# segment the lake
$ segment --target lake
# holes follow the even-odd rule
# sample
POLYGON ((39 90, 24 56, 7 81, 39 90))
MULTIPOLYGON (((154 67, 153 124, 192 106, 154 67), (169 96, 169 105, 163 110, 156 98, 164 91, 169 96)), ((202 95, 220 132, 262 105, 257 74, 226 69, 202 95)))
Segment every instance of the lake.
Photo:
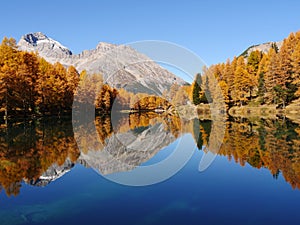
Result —
POLYGON ((300 125, 285 118, 262 119, 229 118, 225 121, 202 119, 183 120, 175 116, 152 113, 132 114, 114 117, 97 117, 95 121, 74 121, 70 118, 48 118, 26 121, 16 121, 0 129, 0 225, 36 224, 145 224, 188 224, 300 224, 300 125))

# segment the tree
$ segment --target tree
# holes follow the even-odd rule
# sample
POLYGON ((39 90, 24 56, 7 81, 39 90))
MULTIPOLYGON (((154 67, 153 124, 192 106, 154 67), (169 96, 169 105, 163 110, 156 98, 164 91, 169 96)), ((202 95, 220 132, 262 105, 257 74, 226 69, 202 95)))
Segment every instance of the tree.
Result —
POLYGON ((257 93, 259 98, 259 102, 262 103, 264 103, 264 95, 266 90, 265 85, 264 73, 261 72, 259 75, 258 82, 258 93, 257 93))
POLYGON ((23 111, 23 115, 26 116, 29 114, 34 114, 36 109, 36 105, 35 105, 38 94, 35 88, 36 87, 39 74, 39 70, 38 59, 35 53, 19 52, 19 63, 18 70, 16 76, 16 84, 20 88, 14 88, 14 96, 17 98, 15 103, 19 103, 19 108, 23 111))
POLYGON ((16 42, 13 38, 7 38, 5 37, 2 42, 0 46, 0 111, 5 113, 4 114, 7 122, 7 119, 14 106, 13 105, 14 101, 13 100, 14 97, 12 91, 15 87, 14 88, 15 81, 15 77, 18 67, 18 61, 17 63, 18 56, 18 52, 16 42))
POLYGON ((300 95, 300 40, 295 48, 293 53, 291 57, 292 63, 292 76, 293 84, 296 85, 297 90, 295 94, 298 98, 300 95))
POLYGON ((242 56, 238 58, 236 69, 234 75, 235 75, 234 84, 234 98, 235 102, 239 102, 241 106, 242 105, 248 101, 247 98, 247 96, 251 97, 251 90, 253 89, 254 83, 253 79, 251 79, 250 75, 246 69, 245 61, 244 60, 244 56, 243 58, 242 56))
POLYGON ((110 87, 109 85, 105 84, 104 84, 99 91, 96 96, 96 102, 95 104, 96 110, 100 110, 106 112, 107 112, 111 111, 113 104, 114 101, 118 93, 116 89, 110 87))
POLYGON ((259 100, 260 103, 265 103, 265 98, 264 98, 266 91, 265 82, 265 78, 266 74, 268 71, 270 61, 269 56, 269 54, 263 54, 261 61, 259 62, 258 71, 257 69, 258 85, 258 89, 257 93, 259 100))
POLYGON ((296 46, 298 40, 296 38, 294 33, 291 33, 287 39, 285 39, 279 52, 279 62, 278 75, 276 78, 276 84, 280 86, 280 89, 276 88, 276 90, 281 90, 276 94, 280 96, 279 98, 282 102, 283 106, 284 106, 288 103, 294 99, 295 88, 293 84, 292 75, 293 74, 292 55, 296 46))
POLYGON ((271 48, 268 53, 268 60, 266 72, 264 75, 265 85, 266 92, 264 96, 264 98, 268 104, 272 103, 276 104, 275 92, 274 88, 276 84, 276 80, 278 76, 279 78, 279 60, 278 55, 273 48, 271 48))
POLYGON ((69 66, 66 73, 66 77, 67 85, 66 83, 67 88, 65 94, 65 99, 66 109, 70 110, 72 106, 74 98, 74 95, 79 82, 80 76, 78 72, 74 66, 69 66))
POLYGON ((88 75, 86 71, 84 69, 80 74, 80 79, 77 90, 76 91, 75 98, 74 100, 81 104, 94 105, 95 105, 96 100, 96 96, 97 96, 103 84, 103 78, 101 74, 98 74, 88 75))
POLYGON ((261 52, 257 50, 256 51, 252 51, 250 55, 247 60, 247 65, 248 71, 251 75, 255 76, 257 73, 259 66, 260 61, 262 60, 262 56, 263 56, 261 52))
POLYGON ((193 104, 198 105, 201 103, 203 103, 205 101, 207 102, 205 95, 201 88, 202 82, 201 74, 197 73, 199 74, 196 74, 195 79, 192 85, 192 100, 193 104))
POLYGON ((280 52, 279 51, 279 49, 276 43, 277 42, 272 42, 271 47, 271 48, 275 50, 276 53, 280 52))

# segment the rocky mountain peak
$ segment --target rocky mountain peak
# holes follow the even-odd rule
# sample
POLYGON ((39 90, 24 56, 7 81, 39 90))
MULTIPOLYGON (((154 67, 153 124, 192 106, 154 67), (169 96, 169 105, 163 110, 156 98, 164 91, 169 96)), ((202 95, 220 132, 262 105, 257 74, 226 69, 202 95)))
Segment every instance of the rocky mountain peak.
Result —
POLYGON ((95 49, 89 50, 84 50, 82 53, 73 55, 71 51, 60 43, 40 32, 35 33, 30 33, 23 36, 18 43, 18 46, 20 50, 39 53, 39 55, 51 63, 59 62, 63 65, 67 67, 71 65, 75 66, 78 71, 86 70, 90 74, 100 73, 107 82, 110 85, 117 88, 123 88, 128 91, 136 93, 138 92, 152 94, 161 94, 164 90, 169 89, 171 85, 175 82, 180 85, 187 83, 181 79, 160 66, 145 55, 126 45, 118 45, 102 42, 97 45, 95 49))
POLYGON ((99 43, 96 48, 97 50, 101 50, 106 51, 110 50, 115 47, 117 47, 117 45, 112 44, 104 42, 99 42, 99 43))
POLYGON ((35 46, 36 46, 38 41, 40 40, 44 40, 49 38, 41 32, 34 32, 36 33, 31 33, 27 34, 22 37, 24 40, 30 44, 34 45, 35 46))
POLYGON ((283 43, 283 41, 279 41, 277 42, 269 42, 261 44, 253 45, 246 49, 241 55, 242 56, 246 57, 246 59, 249 55, 250 57, 251 52, 255 51, 259 51, 263 53, 267 53, 274 44, 279 48, 277 49, 280 49, 283 43))
POLYGON ((35 32, 33 33, 29 33, 22 36, 18 43, 19 48, 20 50, 31 51, 35 51, 39 52, 41 56, 45 58, 50 57, 57 57, 68 56, 72 55, 72 53, 68 48, 64 46, 60 43, 50 38, 41 32, 35 32))

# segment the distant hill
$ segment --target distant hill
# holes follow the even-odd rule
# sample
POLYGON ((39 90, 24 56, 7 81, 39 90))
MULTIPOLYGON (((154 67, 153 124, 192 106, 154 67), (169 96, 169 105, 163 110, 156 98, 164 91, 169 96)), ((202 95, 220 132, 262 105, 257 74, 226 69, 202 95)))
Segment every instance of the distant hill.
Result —
POLYGON ((253 45, 246 49, 240 56, 248 57, 251 53, 252 52, 257 50, 263 52, 263 53, 267 53, 272 46, 272 44, 276 44, 279 50, 281 48, 283 41, 279 41, 277 42, 269 42, 261 44, 253 45))

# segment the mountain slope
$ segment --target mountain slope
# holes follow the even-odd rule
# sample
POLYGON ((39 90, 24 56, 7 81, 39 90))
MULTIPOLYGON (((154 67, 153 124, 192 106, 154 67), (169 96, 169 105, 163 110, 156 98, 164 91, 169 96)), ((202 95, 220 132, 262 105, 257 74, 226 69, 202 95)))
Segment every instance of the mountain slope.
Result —
POLYGON ((279 41, 277 42, 269 42, 261 44, 251 46, 244 51, 241 55, 242 56, 246 57, 250 56, 251 52, 259 50, 258 51, 264 52, 262 53, 267 53, 272 46, 272 44, 276 44, 279 50, 281 48, 283 41, 279 41))
POLYGON ((59 62, 65 66, 74 65, 78 71, 87 70, 88 74, 99 73, 103 75, 105 81, 112 86, 118 88, 124 88, 129 91, 134 92, 143 92, 151 94, 161 94, 164 90, 169 88, 175 82, 181 85, 185 84, 185 81, 161 67, 145 55, 140 53, 129 46, 112 44, 100 42, 94 50, 86 50, 79 54, 75 55, 67 48, 58 42, 48 37, 40 32, 23 35, 18 43, 19 49, 27 51, 37 51, 41 57, 52 63, 59 62))
POLYGON ((50 57, 54 58, 58 58, 72 55, 72 53, 69 49, 58 42, 52 39, 47 37, 47 36, 40 32, 35 32, 37 33, 30 33, 23 36, 22 37, 18 43, 19 48, 20 50, 29 51, 37 51, 42 57, 46 58, 50 57))

